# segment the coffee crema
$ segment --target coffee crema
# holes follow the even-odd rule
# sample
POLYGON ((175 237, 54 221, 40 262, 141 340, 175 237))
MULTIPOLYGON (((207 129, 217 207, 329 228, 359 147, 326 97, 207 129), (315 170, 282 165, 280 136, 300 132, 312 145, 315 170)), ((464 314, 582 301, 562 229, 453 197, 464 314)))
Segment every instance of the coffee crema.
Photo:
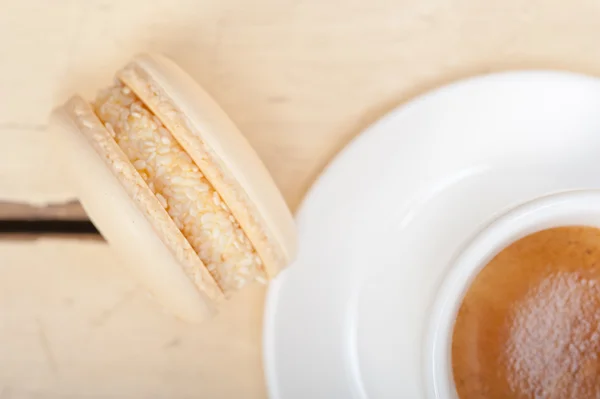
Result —
POLYGON ((559 227, 538 232, 517 241, 506 248, 491 260, 474 279, 467 291, 456 318, 452 340, 452 369, 457 392, 460 399, 578 398, 600 398, 600 229, 589 227, 559 227))

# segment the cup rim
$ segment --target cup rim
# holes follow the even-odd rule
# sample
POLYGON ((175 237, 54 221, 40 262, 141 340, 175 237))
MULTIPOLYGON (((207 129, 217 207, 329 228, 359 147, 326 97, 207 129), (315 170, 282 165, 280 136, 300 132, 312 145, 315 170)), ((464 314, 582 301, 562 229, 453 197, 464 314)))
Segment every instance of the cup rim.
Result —
POLYGON ((479 272, 493 257, 512 243, 533 233, 555 227, 581 225, 587 225, 600 228, 600 190, 573 190, 539 197, 516 206, 503 213, 481 228, 450 263, 438 289, 431 308, 428 330, 425 341, 425 381, 428 388, 428 397, 432 399, 458 399, 453 379, 451 365, 451 343, 454 321, 463 298, 472 281, 479 272), (594 223, 590 223, 594 215, 596 219, 594 223))

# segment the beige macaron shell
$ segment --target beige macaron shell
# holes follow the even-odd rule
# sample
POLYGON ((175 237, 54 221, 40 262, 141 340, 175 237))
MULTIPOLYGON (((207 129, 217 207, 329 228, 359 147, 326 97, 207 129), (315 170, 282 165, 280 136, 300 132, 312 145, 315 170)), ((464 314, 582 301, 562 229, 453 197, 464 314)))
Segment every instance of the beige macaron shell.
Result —
POLYGON ((63 156, 69 158, 68 168, 65 172, 71 178, 84 208, 95 225, 139 280, 166 310, 187 321, 200 322, 215 313, 217 304, 224 297, 217 285, 191 247, 121 150, 93 111, 89 104, 79 97, 74 97, 54 112, 50 121, 54 131, 63 135, 63 156), (192 269, 197 278, 194 283, 184 268, 192 269))
POLYGON ((228 206, 263 260, 268 275, 272 278, 293 259, 296 251, 296 229, 290 210, 268 171, 252 147, 217 103, 186 73, 168 58, 158 55, 142 54, 118 74, 119 78, 138 95, 171 132, 209 180, 228 206))

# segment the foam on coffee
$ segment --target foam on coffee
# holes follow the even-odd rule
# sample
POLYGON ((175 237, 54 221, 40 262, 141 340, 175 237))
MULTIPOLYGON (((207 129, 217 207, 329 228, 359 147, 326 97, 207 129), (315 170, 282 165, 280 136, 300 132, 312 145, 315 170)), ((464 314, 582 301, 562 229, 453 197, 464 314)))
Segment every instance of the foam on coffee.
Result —
POLYGON ((466 293, 458 313, 453 332, 452 347, 452 363, 454 380, 459 399, 482 398, 600 398, 600 229, 578 226, 549 229, 528 236, 510 245, 490 261, 476 277, 466 293))

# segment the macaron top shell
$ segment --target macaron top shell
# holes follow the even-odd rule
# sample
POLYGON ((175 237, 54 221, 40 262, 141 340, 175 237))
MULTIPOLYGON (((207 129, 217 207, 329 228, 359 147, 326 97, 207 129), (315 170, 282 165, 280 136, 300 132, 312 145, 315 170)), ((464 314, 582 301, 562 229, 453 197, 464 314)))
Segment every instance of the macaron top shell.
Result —
POLYGON ((138 56, 116 75, 155 113, 199 167, 235 216, 263 261, 268 275, 273 277, 291 261, 296 251, 296 234, 294 222, 286 203, 265 166, 242 134, 217 103, 186 73, 168 58, 154 54, 144 54, 138 56))

